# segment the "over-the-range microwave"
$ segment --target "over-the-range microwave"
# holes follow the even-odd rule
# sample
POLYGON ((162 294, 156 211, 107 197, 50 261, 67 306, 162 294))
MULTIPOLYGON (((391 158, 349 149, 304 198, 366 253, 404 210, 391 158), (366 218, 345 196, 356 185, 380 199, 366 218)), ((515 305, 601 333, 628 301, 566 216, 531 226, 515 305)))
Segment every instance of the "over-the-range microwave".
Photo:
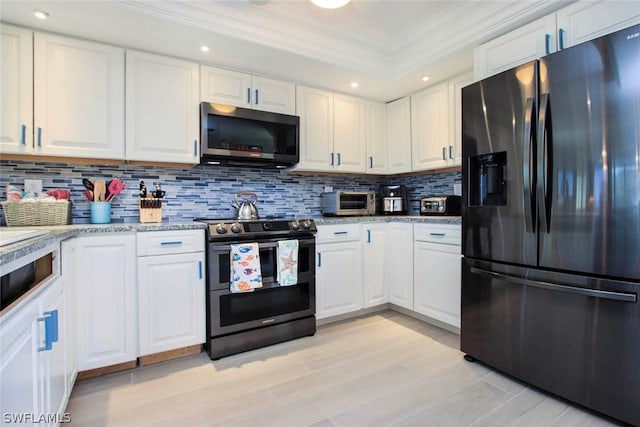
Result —
POLYGON ((299 117, 290 115, 262 111, 237 107, 203 102, 200 106, 201 114, 201 164, 216 164, 276 168, 285 168, 293 166, 299 162, 299 117))

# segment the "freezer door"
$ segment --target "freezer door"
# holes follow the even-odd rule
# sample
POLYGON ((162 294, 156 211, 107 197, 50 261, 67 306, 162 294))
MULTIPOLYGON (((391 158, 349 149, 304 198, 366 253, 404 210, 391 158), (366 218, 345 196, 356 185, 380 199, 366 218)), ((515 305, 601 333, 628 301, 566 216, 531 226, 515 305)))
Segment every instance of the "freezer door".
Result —
POLYGON ((640 354, 640 308, 638 301, 640 284, 556 273, 464 259, 462 273, 461 350, 483 362, 529 383, 563 397, 634 425, 640 425, 640 371, 637 367, 640 354))
POLYGON ((539 266, 544 267, 638 280, 640 275, 640 25, 627 29, 540 59, 540 106, 538 140, 539 158, 540 247, 539 266))
POLYGON ((463 227, 463 255, 470 257, 489 260, 535 265, 537 261, 535 175, 537 92, 537 62, 531 62, 466 87, 462 89, 463 153, 463 201, 462 205, 463 227))

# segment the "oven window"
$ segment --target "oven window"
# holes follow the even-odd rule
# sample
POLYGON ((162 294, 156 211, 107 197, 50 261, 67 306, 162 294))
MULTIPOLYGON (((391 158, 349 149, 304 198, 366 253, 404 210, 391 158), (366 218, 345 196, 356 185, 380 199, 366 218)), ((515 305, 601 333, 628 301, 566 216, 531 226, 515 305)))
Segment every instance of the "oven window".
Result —
POLYGON ((220 325, 223 327, 261 319, 268 319, 276 316, 310 309, 310 283, 303 283, 298 285, 265 289, 252 292, 220 295, 220 325))
POLYGON ((367 209, 368 200, 366 195, 362 195, 340 194, 340 209, 367 209))

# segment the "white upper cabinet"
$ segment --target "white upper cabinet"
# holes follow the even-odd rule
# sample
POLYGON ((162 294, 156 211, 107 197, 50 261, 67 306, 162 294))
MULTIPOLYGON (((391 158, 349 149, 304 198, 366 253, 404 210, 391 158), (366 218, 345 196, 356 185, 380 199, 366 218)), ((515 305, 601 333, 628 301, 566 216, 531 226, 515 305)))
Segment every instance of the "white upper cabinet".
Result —
POLYGON ((411 172, 411 104, 410 97, 405 97, 392 102, 388 103, 386 107, 387 111, 387 151, 388 173, 390 174, 411 172))
POLYGON ((197 63, 151 54, 127 50, 126 89, 126 160, 185 163, 199 164, 199 67, 197 63))
POLYGON ((0 27, 0 92, 0 153, 21 153, 28 154, 33 152, 33 49, 33 36, 31 31, 25 29, 3 24, 0 27))
POLYGON ((558 48, 563 49, 599 37, 636 24, 640 23, 640 1, 602 1, 598 2, 576 2, 556 12, 558 33, 558 48))
POLYGON ((441 168, 447 166, 449 135, 449 114, 448 83, 445 81, 411 96, 411 132, 412 154, 412 170, 417 171, 441 168))
POLYGON ((247 108, 292 115, 296 113, 295 102, 295 88, 294 84, 238 72, 211 67, 202 65, 201 70, 201 101, 247 108))
POLYGON ((479 80, 562 49, 605 35, 640 22, 640 1, 578 1, 558 11, 488 42, 476 48, 474 62, 474 79, 479 80))
POLYGON ((334 168, 331 159, 333 151, 333 128, 334 124, 333 109, 333 93, 325 91, 298 86, 296 103, 298 114, 300 118, 300 159, 297 169, 302 170, 330 171, 334 168))
POLYGON ((448 81, 449 95, 449 145, 447 151, 447 166, 460 166, 462 163, 462 104, 461 91, 463 87, 473 83, 473 73, 469 71, 456 76, 452 78, 448 81))
POLYGON ((474 52, 474 77, 476 81, 533 60, 545 55, 556 51, 556 18, 553 14, 532 22, 502 36, 492 40, 476 48, 474 52))
POLYGON ((125 151, 124 108, 124 50, 113 46, 47 34, 34 33, 34 103, 35 153, 44 155, 112 159, 123 159, 125 151))
POLYGON ((336 94, 334 96, 334 130, 333 165, 335 171, 348 172, 366 172, 365 158, 366 156, 367 118, 368 103, 360 99, 336 94))
POLYGON ((372 102, 368 105, 367 126, 366 163, 367 173, 376 174, 386 174, 388 162, 387 160, 387 125, 386 108, 385 104, 372 102))

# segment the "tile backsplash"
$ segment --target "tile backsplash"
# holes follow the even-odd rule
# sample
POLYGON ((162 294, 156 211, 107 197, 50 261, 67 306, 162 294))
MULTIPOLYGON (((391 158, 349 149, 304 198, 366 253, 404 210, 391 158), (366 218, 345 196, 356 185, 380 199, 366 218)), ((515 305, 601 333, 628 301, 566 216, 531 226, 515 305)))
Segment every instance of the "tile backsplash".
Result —
MULTIPOLYGON (((0 200, 6 200, 6 184, 12 184, 23 188, 24 179, 41 179, 45 190, 59 188, 71 190, 73 204, 72 215, 73 223, 88 223, 90 215, 88 201, 84 195, 83 178, 108 180, 116 176, 126 183, 127 188, 113 199, 112 206, 112 221, 138 222, 138 190, 140 181, 145 181, 148 189, 153 190, 153 182, 160 182, 166 193, 163 209, 163 221, 189 221, 196 217, 224 218, 232 216, 233 210, 230 205, 234 195, 241 191, 251 191, 257 193, 260 216, 312 217, 321 216, 320 196, 326 186, 331 186, 335 190, 377 191, 381 184, 406 184, 408 191, 410 214, 418 214, 419 198, 430 195, 452 194, 454 182, 460 182, 460 172, 453 172, 395 177, 386 177, 358 175, 301 174, 277 170, 199 166, 187 169, 159 166, 117 165, 94 165, 0 160, 0 200)), ((3 212, 0 221, 4 225, 3 212)))

